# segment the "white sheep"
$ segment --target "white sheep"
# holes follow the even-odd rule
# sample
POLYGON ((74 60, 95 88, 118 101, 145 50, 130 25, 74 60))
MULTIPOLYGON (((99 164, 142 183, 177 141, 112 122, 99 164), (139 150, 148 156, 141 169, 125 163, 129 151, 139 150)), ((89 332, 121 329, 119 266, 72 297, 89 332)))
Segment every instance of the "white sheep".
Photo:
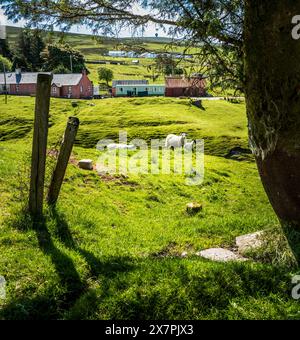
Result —
POLYGON ((107 149, 110 150, 127 150, 125 149, 130 150, 136 150, 136 147, 134 145, 120 144, 112 143, 114 144, 111 144, 107 145, 107 149))
POLYGON ((184 146, 186 138, 186 134, 184 133, 183 133, 179 136, 172 134, 168 135, 166 139, 165 147, 169 149, 170 148, 180 148, 184 146))
POLYGON ((196 141, 194 140, 190 142, 186 142, 184 145, 185 150, 189 151, 193 151, 193 148, 196 143, 196 141))

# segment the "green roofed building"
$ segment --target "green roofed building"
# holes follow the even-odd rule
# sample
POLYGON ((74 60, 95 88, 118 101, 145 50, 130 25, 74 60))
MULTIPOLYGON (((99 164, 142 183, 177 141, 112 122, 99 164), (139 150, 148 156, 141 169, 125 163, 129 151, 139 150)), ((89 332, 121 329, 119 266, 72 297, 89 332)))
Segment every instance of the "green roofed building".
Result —
POLYGON ((158 96, 164 96, 165 94, 165 85, 160 85, 138 84, 133 84, 127 85, 129 84, 123 85, 116 85, 114 89, 113 90, 113 95, 116 97, 139 97, 158 96))

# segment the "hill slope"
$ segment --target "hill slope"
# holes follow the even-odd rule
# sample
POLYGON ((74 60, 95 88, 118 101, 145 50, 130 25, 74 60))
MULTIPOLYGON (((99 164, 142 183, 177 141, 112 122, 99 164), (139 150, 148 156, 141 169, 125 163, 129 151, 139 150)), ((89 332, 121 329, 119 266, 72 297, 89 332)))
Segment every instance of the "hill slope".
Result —
MULTIPOLYGON (((110 58, 103 56, 104 51, 113 50, 118 50, 124 48, 123 44, 135 45, 148 51, 165 52, 166 50, 176 52, 183 52, 184 48, 172 43, 172 40, 167 38, 150 38, 140 39, 124 38, 116 39, 104 37, 97 37, 92 35, 75 33, 64 33, 58 32, 48 33, 44 32, 46 41, 67 43, 74 48, 79 50, 85 57, 88 64, 87 65, 90 72, 89 78, 96 83, 98 83, 98 76, 97 71, 99 67, 103 67, 110 68, 114 73, 114 79, 148 79, 152 84, 152 72, 148 66, 153 64, 153 59, 140 59, 140 65, 132 65, 132 58, 110 58), (106 59, 126 62, 126 65, 98 65, 89 63, 92 62, 106 59)), ((9 26, 7 28, 8 41, 12 47, 16 44, 17 37, 22 28, 9 26)), ((163 76, 159 76, 155 81, 155 83, 164 83, 164 79, 163 76)), ((183 62, 184 67, 187 66, 183 62)))
MULTIPOLYGON (((245 106, 219 102, 204 102, 205 111, 190 107, 188 102, 166 98, 130 99, 99 101, 92 107, 90 101, 79 101, 77 107, 73 108, 70 101, 52 99, 51 104, 51 126, 49 132, 49 151, 53 148, 62 135, 68 116, 73 115, 80 117, 81 124, 73 155, 66 176, 57 208, 53 210, 46 208, 44 219, 36 226, 22 209, 28 195, 28 179, 34 105, 34 98, 10 97, 7 107, 0 101, 0 272, 7 280, 7 301, 0 300, 0 319, 208 319, 269 319, 296 318, 299 305, 290 298, 290 269, 269 264, 263 264, 252 261, 234 264, 220 264, 203 260, 194 255, 200 250, 210 247, 232 247, 236 236, 263 229, 274 228, 278 223, 262 187, 253 159, 238 161, 221 157, 233 146, 247 144, 245 106), (208 150, 205 160, 205 179, 202 185, 195 187, 186 186, 184 175, 154 175, 100 176, 95 171, 87 172, 77 168, 77 160, 91 157, 95 162, 99 156, 94 144, 104 136, 116 139, 119 130, 127 130, 130 138, 159 138, 170 132, 186 131, 193 137, 207 139, 208 150), (185 210, 186 204, 194 201, 203 203, 203 212, 190 217, 185 210)), ((48 155, 47 185, 50 178, 54 160, 48 155)))

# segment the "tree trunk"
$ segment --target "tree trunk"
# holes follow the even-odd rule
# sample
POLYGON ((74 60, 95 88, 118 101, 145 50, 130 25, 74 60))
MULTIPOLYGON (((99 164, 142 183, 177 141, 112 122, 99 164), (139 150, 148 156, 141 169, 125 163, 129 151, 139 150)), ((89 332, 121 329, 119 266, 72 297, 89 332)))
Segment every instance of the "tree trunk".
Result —
POLYGON ((293 28, 292 21, 293 16, 300 14, 300 2, 292 0, 245 0, 245 74, 247 105, 247 111, 249 122, 250 144, 255 154, 262 181, 271 203, 283 226, 293 251, 299 261, 300 258, 300 144, 300 40, 294 40, 291 33, 293 28))

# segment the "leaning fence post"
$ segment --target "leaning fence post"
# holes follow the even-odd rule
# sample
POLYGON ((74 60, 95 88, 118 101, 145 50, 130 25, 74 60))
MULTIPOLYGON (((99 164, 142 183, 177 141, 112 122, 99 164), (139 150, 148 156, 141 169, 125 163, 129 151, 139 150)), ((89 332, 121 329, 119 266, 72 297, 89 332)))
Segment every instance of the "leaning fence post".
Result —
POLYGON ((43 209, 44 184, 45 178, 46 157, 48 132, 48 123, 50 104, 51 86, 52 78, 53 78, 52 74, 39 73, 37 79, 36 101, 35 106, 35 114, 34 129, 32 150, 31 173, 30 185, 29 202, 29 211, 33 216, 42 215, 43 209))
POLYGON ((56 167, 54 171, 49 189, 48 196, 48 205, 55 205, 58 199, 60 191, 63 181, 72 150, 80 123, 78 118, 74 117, 70 117, 68 121, 60 151, 57 162, 56 167))

